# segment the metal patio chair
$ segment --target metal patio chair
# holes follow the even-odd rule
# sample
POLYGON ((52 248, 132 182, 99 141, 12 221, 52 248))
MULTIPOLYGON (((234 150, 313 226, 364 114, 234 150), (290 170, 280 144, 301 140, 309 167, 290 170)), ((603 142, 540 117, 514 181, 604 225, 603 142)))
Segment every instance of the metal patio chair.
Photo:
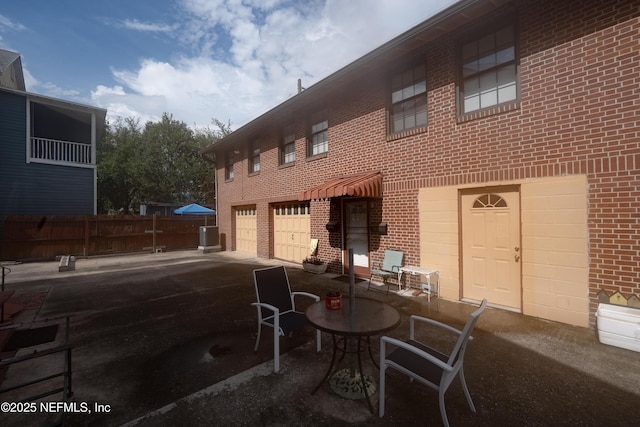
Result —
MULTIPOLYGON (((9 324, 0 327, 0 401, 10 400, 19 393, 24 402, 33 402, 51 396, 57 396, 54 400, 68 403, 73 396, 72 379, 72 350, 74 345, 70 337, 70 316, 41 319, 25 323, 9 324), (8 369, 18 369, 19 375, 13 377, 19 381, 13 381, 5 387, 1 387, 8 369)), ((52 425, 64 425, 68 415, 63 411, 52 425)))
POLYGON ((370 289, 371 283, 373 276, 378 276, 382 278, 383 284, 387 285, 387 294, 388 294, 390 286, 389 278, 395 278, 398 280, 399 269, 402 267, 404 254, 402 251, 392 250, 385 250, 385 254, 383 262, 373 262, 370 277, 369 279, 368 290, 370 289))
POLYGON ((383 418, 385 410, 385 374, 387 368, 392 368, 438 391, 439 395, 439 405, 443 424, 448 427, 449 425, 445 407, 444 396, 455 377, 459 376, 465 396, 472 412, 476 411, 465 380, 463 365, 466 347, 479 317, 488 304, 484 298, 479 308, 471 313, 462 331, 431 319, 414 315, 410 316, 410 335, 408 341, 402 341, 385 336, 381 337, 380 350, 379 416, 383 418), (415 325, 416 321, 427 323, 459 335, 456 343, 450 354, 445 354, 415 339, 415 325), (394 345, 394 349, 389 355, 385 354, 387 344, 394 345))
MULTIPOLYGON (((257 301, 251 304, 257 307, 258 317, 258 332, 254 352, 258 349, 263 324, 273 328, 274 364, 274 372, 279 372, 279 337, 309 326, 304 313, 295 310, 295 296, 305 296, 320 302, 320 297, 314 294, 305 292, 292 292, 284 265, 260 269, 253 270, 257 301)), ((319 330, 316 331, 317 351, 321 351, 321 335, 319 330)))

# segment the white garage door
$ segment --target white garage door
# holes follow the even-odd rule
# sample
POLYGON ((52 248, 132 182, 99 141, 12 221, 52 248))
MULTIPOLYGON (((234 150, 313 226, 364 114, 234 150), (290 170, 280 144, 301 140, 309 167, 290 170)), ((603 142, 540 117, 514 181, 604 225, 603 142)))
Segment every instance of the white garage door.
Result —
POLYGON ((239 251, 257 254, 257 223, 256 206, 245 206, 236 209, 236 250, 239 251))
POLYGON ((274 257, 281 259, 299 263, 309 255, 310 237, 310 216, 309 203, 296 203, 281 204, 274 207, 274 257))

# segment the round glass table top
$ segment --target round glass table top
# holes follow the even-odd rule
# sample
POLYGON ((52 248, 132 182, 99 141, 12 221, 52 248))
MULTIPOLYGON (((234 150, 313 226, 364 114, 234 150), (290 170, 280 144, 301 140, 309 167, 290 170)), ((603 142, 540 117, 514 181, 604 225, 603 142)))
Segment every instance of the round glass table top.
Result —
POLYGON ((368 336, 380 334, 396 327, 400 322, 400 314, 397 309, 386 303, 372 299, 355 297, 354 312, 350 313, 349 302, 349 297, 343 299, 343 304, 340 310, 327 309, 324 300, 315 303, 308 307, 305 313, 308 320, 313 326, 322 331, 343 336, 368 336))

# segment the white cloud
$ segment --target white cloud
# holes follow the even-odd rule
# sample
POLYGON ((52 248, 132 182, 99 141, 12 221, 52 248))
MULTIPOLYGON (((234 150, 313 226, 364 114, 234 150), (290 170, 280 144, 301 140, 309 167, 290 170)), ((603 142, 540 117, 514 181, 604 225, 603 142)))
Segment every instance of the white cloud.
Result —
POLYGON ((146 121, 159 121, 166 105, 163 97, 144 96, 137 94, 127 94, 122 86, 107 87, 100 84, 95 91, 91 91, 91 98, 95 103, 104 108, 107 108, 108 120, 115 121, 119 118, 133 117, 139 119, 143 125, 146 121), (160 114, 155 114, 154 111, 160 111, 160 114))
POLYGON ((155 23, 145 23, 141 22, 136 19, 129 20, 129 19, 120 22, 119 26, 128 29, 145 32, 170 32, 175 30, 179 27, 177 24, 171 25, 155 23))
POLYGON ((83 102, 83 100, 79 99, 81 95, 81 91, 74 89, 65 89, 52 82, 42 82, 35 78, 29 70, 27 66, 23 64, 23 75, 25 82, 25 86, 28 92, 39 93, 50 97, 64 99, 74 99, 79 102, 83 102))
MULTIPOLYGON (((304 86, 308 87, 450 4, 451 0, 424 3, 411 0, 317 0, 308 2, 241 0, 183 0, 180 28, 173 32, 194 52, 188 57, 184 52, 167 63, 149 57, 141 61, 137 69, 113 69, 112 73, 118 85, 111 88, 100 86, 91 94, 95 102, 109 109, 109 115, 135 114, 139 117, 159 117, 166 112, 190 125, 207 126, 213 117, 226 123, 230 119, 233 128, 239 127, 296 93, 297 78, 302 78, 304 86)), ((147 28, 137 21, 129 21, 133 27, 147 28)))
POLYGON ((21 31, 26 30, 26 28, 23 24, 16 22, 15 22, 8 18, 0 14, 0 32, 8 30, 17 31, 21 31))
POLYGON ((1 34, 3 33, 7 33, 11 31, 22 31, 27 29, 25 26, 17 22, 15 22, 1 14, 0 15, 0 48, 7 50, 16 51, 12 48, 6 43, 1 34))
POLYGON ((32 87, 37 87, 40 83, 30 72, 25 64, 23 64, 23 75, 25 82, 26 89, 29 91, 33 91, 32 87))
POLYGON ((101 85, 99 85, 94 92, 93 90, 92 93, 92 97, 96 97, 116 95, 126 95, 126 94, 123 89, 122 86, 115 86, 111 88, 101 85))
POLYGON ((46 82, 42 83, 38 82, 35 86, 34 90, 29 90, 39 92, 55 98, 68 99, 72 99, 76 98, 80 96, 80 91, 73 89, 65 89, 58 86, 54 83, 50 82, 46 82))
POLYGON ((207 58, 183 58, 172 64, 145 59, 137 71, 114 70, 114 76, 121 85, 112 87, 100 86, 92 93, 93 100, 99 105, 109 110, 108 115, 114 118, 133 111, 138 113, 134 115, 144 122, 151 117, 160 118, 165 111, 188 124, 196 126, 208 126, 214 117, 224 121, 230 119, 229 110, 234 110, 245 116, 250 116, 263 105, 255 105, 255 94, 262 92, 262 83, 241 70, 207 58), (125 109, 122 105, 130 105, 131 109, 125 109))

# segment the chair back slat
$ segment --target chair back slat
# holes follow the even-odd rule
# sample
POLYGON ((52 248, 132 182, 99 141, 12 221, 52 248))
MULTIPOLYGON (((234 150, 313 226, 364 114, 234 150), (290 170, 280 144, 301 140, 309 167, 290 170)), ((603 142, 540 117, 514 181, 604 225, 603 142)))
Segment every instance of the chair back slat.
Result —
POLYGON ((383 262, 382 269, 385 271, 393 271, 394 266, 403 266, 403 258, 404 254, 402 251, 390 250, 386 250, 383 262))
MULTIPOLYGON (((278 308, 281 313, 293 310, 294 308, 292 303, 291 292, 287 274, 284 266, 276 266, 267 268, 254 270, 254 280, 257 299, 259 303, 265 303, 270 304, 278 308)), ((267 317, 273 314, 270 310, 261 309, 263 318, 267 317)))
POLYGON ((455 365, 460 359, 460 361, 464 359, 464 353, 472 332, 478 320, 481 313, 483 312, 487 305, 487 301, 485 298, 481 303, 480 307, 470 314, 463 330, 459 337, 447 363, 451 366, 455 365))

